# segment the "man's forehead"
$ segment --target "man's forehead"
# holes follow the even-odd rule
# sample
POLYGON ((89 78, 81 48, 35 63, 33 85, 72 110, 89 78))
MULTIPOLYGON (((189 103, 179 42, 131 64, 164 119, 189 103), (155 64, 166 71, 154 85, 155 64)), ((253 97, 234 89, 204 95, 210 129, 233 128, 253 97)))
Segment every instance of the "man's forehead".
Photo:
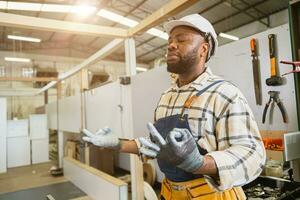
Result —
POLYGON ((181 25, 182 26, 177 26, 172 29, 170 33, 170 35, 184 33, 188 33, 186 32, 192 33, 199 34, 202 32, 194 28, 189 26, 181 25))

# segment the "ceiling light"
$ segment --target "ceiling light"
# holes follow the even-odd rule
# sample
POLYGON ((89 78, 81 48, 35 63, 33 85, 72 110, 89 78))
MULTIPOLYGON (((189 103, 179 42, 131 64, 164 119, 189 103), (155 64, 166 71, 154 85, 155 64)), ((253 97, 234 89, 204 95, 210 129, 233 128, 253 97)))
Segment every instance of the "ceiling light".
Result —
MULTIPOLYGON (((122 24, 129 27, 134 27, 140 23, 136 21, 128 18, 107 10, 103 9, 102 9, 96 14, 99 16, 112 21, 117 22, 117 23, 122 24)), ((162 39, 166 40, 168 39, 168 35, 164 32, 160 30, 155 28, 151 28, 146 32, 154 36, 162 38, 162 39)))
POLYGON ((159 37, 163 39, 168 40, 168 34, 160 30, 153 28, 150 29, 146 32, 148 33, 155 36, 159 37))
POLYGON ((231 35, 223 33, 219 33, 219 36, 225 38, 232 40, 236 40, 234 41, 239 40, 239 37, 238 37, 231 35))
POLYGON ((101 9, 97 14, 97 15, 107 19, 124 25, 129 27, 133 27, 137 25, 138 23, 138 22, 122 16, 118 14, 114 13, 104 9, 101 9))
POLYGON ((72 6, 71 10, 70 11, 71 13, 75 13, 80 15, 82 16, 86 16, 90 15, 96 11, 96 7, 92 6, 80 5, 78 6, 72 6))
POLYGON ((4 59, 5 61, 18 62, 30 62, 31 60, 27 58, 23 58, 13 57, 5 57, 4 59))
POLYGON ((67 5, 51 4, 43 4, 41 8, 41 11, 48 12, 59 12, 66 13, 70 12, 70 11, 72 7, 72 6, 67 5))
POLYGON ((54 4, 46 4, 36 3, 18 2, 0 1, 0 9, 18 10, 35 11, 51 12, 68 13, 73 13, 86 16, 91 14, 96 11, 96 7, 94 6, 81 5, 77 5, 73 6, 74 5, 54 4))
POLYGON ((8 35, 7 37, 8 39, 17 40, 32 42, 38 42, 36 43, 41 42, 41 39, 37 38, 30 37, 20 36, 12 35, 8 35))
POLYGON ((38 3, 32 3, 16 2, 7 2, 7 9, 15 10, 19 10, 36 11, 40 11, 41 9, 42 4, 38 3))
POLYGON ((148 69, 140 67, 136 67, 136 70, 139 71, 147 71, 148 69))

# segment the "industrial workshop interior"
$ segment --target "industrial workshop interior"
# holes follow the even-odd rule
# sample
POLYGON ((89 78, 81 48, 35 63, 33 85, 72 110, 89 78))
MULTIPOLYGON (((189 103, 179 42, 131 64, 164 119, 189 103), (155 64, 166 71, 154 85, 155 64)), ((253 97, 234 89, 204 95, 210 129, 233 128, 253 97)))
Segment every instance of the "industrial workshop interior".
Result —
POLYGON ((0 200, 233 200, 300 200, 300 0, 11 0, 0 0, 0 200))

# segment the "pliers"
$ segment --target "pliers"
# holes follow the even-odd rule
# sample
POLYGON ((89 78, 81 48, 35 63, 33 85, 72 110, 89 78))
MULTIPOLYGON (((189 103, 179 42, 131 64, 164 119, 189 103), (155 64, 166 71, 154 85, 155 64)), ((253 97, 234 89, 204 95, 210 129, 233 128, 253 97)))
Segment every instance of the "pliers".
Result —
POLYGON ((291 73, 296 73, 300 72, 300 61, 296 61, 292 62, 288 61, 280 61, 280 63, 292 65, 293 66, 293 70, 286 73, 281 76, 284 76, 291 73))
POLYGON ((268 108, 269 108, 270 104, 275 102, 279 108, 281 112, 283 118, 283 122, 286 123, 287 123, 288 119, 287 121, 287 114, 282 103, 279 98, 279 91, 269 91, 268 93, 270 96, 269 101, 266 103, 263 113, 262 123, 265 123, 266 116, 268 108))

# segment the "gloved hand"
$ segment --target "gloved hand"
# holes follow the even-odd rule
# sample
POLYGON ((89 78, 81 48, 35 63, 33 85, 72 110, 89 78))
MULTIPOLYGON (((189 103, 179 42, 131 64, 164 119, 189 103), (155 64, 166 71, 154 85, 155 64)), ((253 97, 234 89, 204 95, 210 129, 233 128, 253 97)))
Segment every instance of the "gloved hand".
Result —
POLYGON ((157 138, 157 142, 155 143, 152 141, 151 141, 149 137, 142 137, 138 138, 138 140, 141 145, 141 146, 139 149, 139 153, 145 156, 152 158, 156 158, 161 149, 160 146, 162 146, 166 144, 165 140, 162 138, 155 128, 152 123, 148 123, 147 126, 148 129, 152 138, 157 138))
POLYGON ((192 135, 188 129, 184 129, 174 128, 168 135, 166 139, 168 145, 168 149, 171 149, 172 154, 170 155, 171 159, 170 158, 168 162, 170 162, 180 168, 188 172, 194 172, 202 166, 204 162, 204 157, 200 153, 198 149, 197 144, 195 140, 192 135))
POLYGON ((120 148, 120 142, 117 136, 113 133, 111 129, 107 127, 100 129, 94 134, 87 130, 88 129, 83 129, 82 131, 86 136, 85 135, 82 139, 87 142, 89 142, 95 145, 96 146, 107 148, 118 149, 120 148))

